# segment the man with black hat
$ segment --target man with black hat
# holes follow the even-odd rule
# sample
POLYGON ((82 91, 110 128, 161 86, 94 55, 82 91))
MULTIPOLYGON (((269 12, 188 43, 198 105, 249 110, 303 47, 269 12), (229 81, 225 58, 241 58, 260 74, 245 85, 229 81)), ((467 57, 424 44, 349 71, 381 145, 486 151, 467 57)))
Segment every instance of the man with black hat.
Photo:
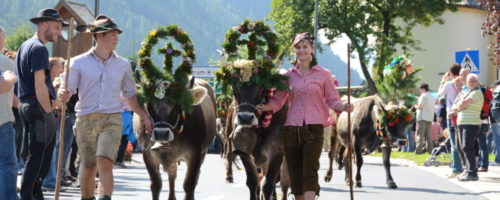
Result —
POLYGON ((49 54, 45 44, 49 42, 56 42, 61 32, 62 27, 67 25, 56 10, 52 9, 43 9, 39 11, 38 16, 30 19, 31 22, 37 25, 37 31, 34 36, 23 43, 18 52, 18 56, 16 61, 19 78, 17 93, 20 99, 20 115, 25 125, 24 136, 28 141, 28 155, 26 159, 25 171, 22 179, 20 195, 22 200, 43 199, 43 194, 41 188, 42 180, 46 175, 50 166, 51 159, 54 147, 55 126, 56 126, 53 113, 52 101, 57 97, 50 78, 49 61, 49 54))
POLYGON ((70 65, 68 89, 63 89, 59 93, 64 102, 68 99, 69 93, 76 94, 78 89, 79 101, 75 108, 77 118, 74 128, 80 156, 80 165, 83 169, 80 178, 80 184, 82 196, 82 200, 94 200, 95 181, 94 177, 99 171, 99 200, 110 200, 114 188, 113 173, 114 160, 117 154, 121 139, 122 119, 120 114, 123 110, 120 99, 123 95, 131 109, 143 119, 146 130, 150 131, 152 127, 151 121, 144 110, 139 106, 136 96, 136 86, 133 79, 131 66, 128 60, 116 54, 115 49, 118 43, 118 35, 122 32, 113 20, 104 15, 98 15, 92 25, 76 28, 81 31, 93 34, 97 45, 87 52, 73 58, 70 65))

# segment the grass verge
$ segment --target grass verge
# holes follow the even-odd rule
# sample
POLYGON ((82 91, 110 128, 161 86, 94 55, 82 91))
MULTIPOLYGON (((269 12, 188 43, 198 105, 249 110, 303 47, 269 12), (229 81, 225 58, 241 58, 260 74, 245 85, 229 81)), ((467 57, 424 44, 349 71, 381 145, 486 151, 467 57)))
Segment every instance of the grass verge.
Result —
MULTIPOLYGON (((419 165, 423 165, 426 160, 426 159, 430 157, 430 154, 426 153, 420 154, 418 155, 414 153, 408 152, 391 152, 391 158, 393 158, 404 159, 412 161, 419 165)), ((452 159, 450 154, 443 153, 439 155, 437 160, 443 165, 443 164, 447 164, 451 162, 452 159)), ((377 157, 382 157, 382 153, 373 153, 368 155, 372 156, 377 157)), ((494 160, 494 154, 490 154, 489 156, 489 160, 490 162, 494 160)))

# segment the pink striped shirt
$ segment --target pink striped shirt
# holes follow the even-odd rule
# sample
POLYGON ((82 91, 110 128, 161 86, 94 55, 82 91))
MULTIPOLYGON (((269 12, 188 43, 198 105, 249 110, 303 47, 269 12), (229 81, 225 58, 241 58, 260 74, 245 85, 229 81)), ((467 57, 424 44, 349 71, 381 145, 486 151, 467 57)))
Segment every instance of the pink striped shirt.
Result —
POLYGON ((320 66, 317 65, 312 67, 310 71, 306 74, 301 74, 301 73, 297 66, 291 69, 286 73, 289 78, 289 84, 291 88, 291 92, 283 91, 277 91, 275 95, 270 99, 269 105, 273 108, 273 112, 277 112, 283 106, 289 96, 289 105, 287 119, 285 125, 288 126, 302 126, 305 124, 320 124, 325 125, 330 117, 328 110, 325 104, 332 109, 335 110, 336 105, 341 102, 340 98, 332 79, 330 71, 320 66))

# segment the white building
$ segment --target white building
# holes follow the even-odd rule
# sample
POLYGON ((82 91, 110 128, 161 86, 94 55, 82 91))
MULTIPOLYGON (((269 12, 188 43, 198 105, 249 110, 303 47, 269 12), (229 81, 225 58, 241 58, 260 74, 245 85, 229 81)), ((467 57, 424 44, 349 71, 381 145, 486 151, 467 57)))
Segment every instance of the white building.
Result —
POLYGON ((479 50, 479 78, 482 83, 489 85, 498 79, 498 67, 491 62, 488 53, 488 49, 489 41, 495 39, 495 37, 483 37, 481 34, 481 26, 486 17, 487 12, 480 9, 474 1, 469 1, 460 6, 456 12, 447 11, 441 16, 445 23, 441 24, 436 23, 428 27, 415 27, 413 33, 415 39, 421 42, 419 46, 425 51, 412 51, 414 55, 410 58, 416 66, 425 66, 421 74, 422 82, 427 82, 430 86, 431 90, 437 90, 441 79, 442 73, 447 72, 452 63, 455 63, 455 52, 467 50, 479 50))

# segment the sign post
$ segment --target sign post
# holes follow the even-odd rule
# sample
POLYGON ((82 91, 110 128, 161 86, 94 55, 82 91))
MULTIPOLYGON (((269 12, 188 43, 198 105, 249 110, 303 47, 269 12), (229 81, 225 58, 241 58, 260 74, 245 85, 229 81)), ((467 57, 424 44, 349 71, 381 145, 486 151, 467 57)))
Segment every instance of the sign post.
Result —
POLYGON ((457 51, 455 54, 455 62, 459 64, 462 68, 467 69, 469 69, 471 73, 479 74, 480 72, 479 54, 479 50, 467 50, 465 51, 457 51))

